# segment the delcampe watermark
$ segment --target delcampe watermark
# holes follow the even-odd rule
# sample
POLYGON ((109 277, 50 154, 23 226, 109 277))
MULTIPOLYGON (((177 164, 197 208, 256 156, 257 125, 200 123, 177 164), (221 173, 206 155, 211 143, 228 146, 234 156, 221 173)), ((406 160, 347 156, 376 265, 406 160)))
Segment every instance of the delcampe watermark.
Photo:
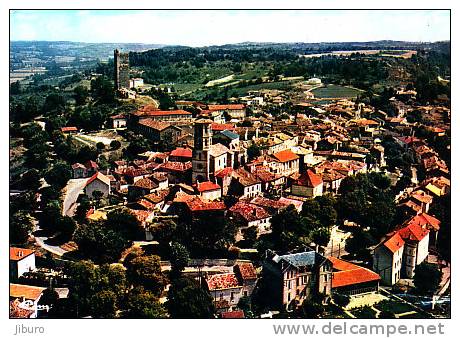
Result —
POLYGON ((440 322, 436 324, 415 324, 411 325, 401 324, 359 324, 347 323, 346 321, 337 323, 329 321, 327 324, 320 325, 310 324, 297 325, 287 324, 283 324, 273 325, 273 330, 276 335, 343 335, 347 334, 358 335, 377 335, 389 337, 396 335, 445 335, 445 325, 440 322))

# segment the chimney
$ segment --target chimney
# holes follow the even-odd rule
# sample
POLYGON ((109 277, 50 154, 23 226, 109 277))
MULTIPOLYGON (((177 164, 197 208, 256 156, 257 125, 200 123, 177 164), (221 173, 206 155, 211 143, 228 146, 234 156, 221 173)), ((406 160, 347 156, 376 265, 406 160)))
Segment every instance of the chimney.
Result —
POLYGON ((23 251, 21 250, 19 251, 18 252, 18 257, 23 257, 23 251))

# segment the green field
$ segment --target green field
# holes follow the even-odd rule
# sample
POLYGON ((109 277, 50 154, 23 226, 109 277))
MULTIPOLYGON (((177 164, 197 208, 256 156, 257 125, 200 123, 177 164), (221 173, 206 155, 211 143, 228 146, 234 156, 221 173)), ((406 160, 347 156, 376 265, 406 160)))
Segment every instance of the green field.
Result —
POLYGON ((312 91, 315 96, 315 98, 356 98, 358 94, 363 91, 358 89, 347 87, 336 85, 328 85, 324 87, 321 87, 312 91))

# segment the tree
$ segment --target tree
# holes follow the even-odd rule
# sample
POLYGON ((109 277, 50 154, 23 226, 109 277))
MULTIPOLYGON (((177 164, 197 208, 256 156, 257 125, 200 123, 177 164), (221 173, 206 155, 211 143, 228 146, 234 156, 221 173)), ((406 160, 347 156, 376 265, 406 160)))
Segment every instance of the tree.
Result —
POLYGON ((43 291, 38 303, 40 305, 47 305, 51 307, 53 307, 56 303, 58 301, 59 297, 58 293, 53 289, 52 288, 48 288, 43 291))
POLYGON ((122 252, 131 245, 131 242, 125 239, 119 232, 112 230, 97 222, 92 222, 89 224, 83 224, 78 227, 74 235, 74 240, 78 245, 80 253, 84 256, 90 258, 97 263, 116 262, 120 257, 122 252))
POLYGON ((168 294, 168 299, 166 306, 171 317, 183 319, 201 318, 205 319, 214 318, 214 312, 215 310, 212 297, 199 282, 193 279, 183 277, 172 281, 168 294))
POLYGON ((97 150, 102 151, 105 149, 105 144, 102 142, 97 142, 96 145, 97 150))
POLYGON ((80 86, 76 86, 74 90, 74 98, 76 102, 77 107, 78 106, 86 104, 87 98, 88 100, 89 93, 86 87, 79 85, 80 86))
POLYGON ((426 263, 428 262, 423 262, 415 267, 413 281, 415 287, 418 293, 425 295, 426 294, 431 295, 435 293, 438 288, 440 283, 442 279, 442 273, 439 269, 436 264, 426 263))
POLYGON ((331 234, 331 233, 330 229, 326 228, 322 227, 324 228, 319 228, 312 231, 312 239, 315 244, 322 246, 327 246, 330 240, 331 234))
POLYGON ((365 231, 360 228, 354 230, 351 237, 347 238, 345 245, 345 250, 356 257, 367 261, 370 257, 370 252, 368 248, 375 243, 375 239, 368 233, 370 232, 365 231))
POLYGON ((78 205, 76 210, 75 217, 80 223, 84 221, 86 219, 86 215, 88 211, 89 211, 91 207, 91 203, 89 199, 86 195, 83 195, 78 205))
POLYGON ((62 209, 61 204, 59 200, 48 200, 42 207, 42 211, 39 218, 40 227, 43 229, 47 229, 53 231, 55 231, 58 227, 59 222, 61 218, 62 209))
POLYGON ((121 142, 117 140, 113 140, 110 142, 110 146, 112 150, 116 150, 120 148, 121 146, 121 142))
POLYGON ((163 289, 166 284, 166 280, 161 270, 160 257, 155 255, 150 255, 148 256, 143 256, 137 257, 129 261, 130 262, 126 265, 127 269, 127 276, 130 283, 136 286, 143 286, 147 290, 153 292, 156 296, 160 296, 163 289))
POLYGON ((21 178, 21 187, 29 191, 37 192, 41 185, 40 178, 40 174, 38 170, 34 169, 30 169, 23 174, 21 178))
POLYGON ((70 240, 76 228, 76 223, 71 217, 67 216, 64 216, 60 218, 58 225, 57 230, 60 231, 65 240, 70 240))
POLYGON ((185 246, 177 242, 173 242, 170 246, 170 252, 171 274, 171 278, 175 278, 179 277, 181 273, 185 268, 188 264, 189 260, 189 254, 185 246))
POLYGON ((93 318, 114 318, 117 310, 116 303, 116 299, 117 299, 116 295, 113 291, 107 290, 103 290, 96 293, 91 297, 90 308, 90 313, 93 318))
POLYGON ((159 302, 158 298, 153 292, 147 291, 141 287, 135 287, 129 291, 127 298, 126 307, 127 312, 126 317, 129 318, 167 318, 167 312, 159 302))
POLYGON ((252 144, 247 150, 248 160, 251 160, 258 157, 261 153, 260 149, 256 144, 252 144))
POLYGON ((387 311, 384 310, 379 313, 379 318, 382 319, 392 319, 396 318, 395 314, 393 312, 387 311))
POLYGON ((66 102, 65 98, 61 95, 57 93, 52 93, 47 96, 44 103, 42 108, 42 112, 46 114, 53 112, 59 112, 65 109, 66 102))
POLYGON ((240 298, 237 305, 239 309, 243 310, 245 315, 245 318, 253 318, 252 306, 251 302, 251 298, 247 296, 244 296, 240 298))
POLYGON ((72 177, 72 170, 69 164, 63 161, 59 161, 54 164, 45 174, 45 180, 51 185, 59 189, 63 188, 72 177))
POLYGON ((105 76, 100 76, 95 79, 91 81, 91 93, 96 100, 100 103, 105 104, 110 104, 115 102, 113 83, 105 76))
POLYGON ((299 246, 310 243, 310 239, 309 237, 312 230, 311 224, 301 217, 293 205, 289 205, 288 207, 282 210, 273 216, 271 220, 272 234, 272 239, 275 249, 288 251, 294 249, 299 246))
POLYGON ((26 243, 29 237, 29 235, 33 230, 33 223, 32 219, 29 214, 25 211, 18 211, 9 217, 9 228, 10 240, 11 244, 17 244, 21 245, 26 243))
POLYGON ((258 231, 257 227, 255 226, 249 226, 251 227, 244 228, 242 231, 244 238, 244 239, 248 244, 249 246, 253 246, 257 239, 258 231))
POLYGON ((119 209, 115 209, 107 214, 107 219, 105 224, 108 228, 113 230, 123 235, 127 239, 135 239, 139 237, 141 229, 140 223, 136 217, 126 208, 119 209))
POLYGON ((350 297, 346 295, 340 294, 335 293, 334 295, 333 293, 333 299, 334 303, 343 308, 347 306, 348 305, 350 301, 350 297))

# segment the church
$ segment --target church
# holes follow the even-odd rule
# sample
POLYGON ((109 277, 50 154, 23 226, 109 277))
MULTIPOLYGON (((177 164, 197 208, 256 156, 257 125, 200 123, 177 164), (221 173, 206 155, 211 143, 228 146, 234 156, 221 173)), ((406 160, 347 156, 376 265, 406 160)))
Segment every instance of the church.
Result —
POLYGON ((208 181, 214 181, 214 173, 227 167, 234 168, 234 152, 224 145, 220 143, 212 144, 213 134, 211 127, 212 121, 208 119, 199 119, 195 121, 194 130, 194 147, 192 155, 192 183, 208 181))

